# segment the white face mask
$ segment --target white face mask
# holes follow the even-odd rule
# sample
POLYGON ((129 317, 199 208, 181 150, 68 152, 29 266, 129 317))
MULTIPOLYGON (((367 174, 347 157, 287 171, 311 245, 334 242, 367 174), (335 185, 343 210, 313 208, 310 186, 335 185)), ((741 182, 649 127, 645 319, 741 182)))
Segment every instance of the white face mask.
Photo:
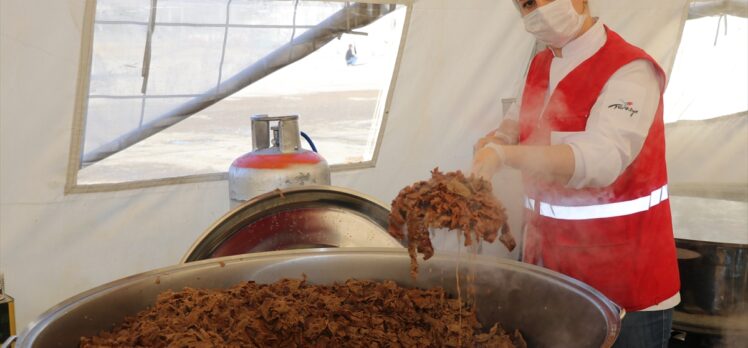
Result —
POLYGON ((556 0, 539 8, 526 15, 523 19, 526 30, 533 35, 540 41, 552 47, 559 48, 564 46, 573 39, 580 32, 585 20, 585 15, 580 15, 574 8, 571 0, 556 0))

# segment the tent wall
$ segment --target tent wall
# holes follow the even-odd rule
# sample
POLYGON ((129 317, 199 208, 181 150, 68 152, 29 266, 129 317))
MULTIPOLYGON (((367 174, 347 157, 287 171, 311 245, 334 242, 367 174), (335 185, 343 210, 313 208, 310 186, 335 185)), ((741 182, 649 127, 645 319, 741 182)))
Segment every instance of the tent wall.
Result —
MULTIPOLYGON (((227 182, 212 182, 103 193, 63 195, 78 75, 81 32, 85 4, 84 0, 50 1, 4 0, 0 2, 1 47, 0 108, 0 198, 0 268, 5 274, 9 293, 17 298, 17 319, 20 327, 59 301, 97 285, 128 275, 176 263, 194 240, 209 225, 229 209, 227 182)), ((468 169, 474 141, 500 122, 501 98, 512 97, 531 53, 532 38, 523 31, 521 20, 509 0, 424 0, 415 2, 394 95, 376 168, 334 174, 333 184, 350 187, 389 202, 402 186, 428 176, 428 171, 437 166, 445 170, 468 169)), ((685 0, 658 1, 656 8, 646 1, 593 0, 593 9, 614 29, 651 52, 668 71, 672 63, 684 17, 685 0)), ((520 218, 518 185, 502 185, 516 231, 520 218)), ((506 256, 498 247, 492 252, 506 256)))
POLYGON ((748 112, 743 112, 738 114, 705 120, 686 120, 666 125, 667 153, 669 184, 674 194, 748 202, 748 112))

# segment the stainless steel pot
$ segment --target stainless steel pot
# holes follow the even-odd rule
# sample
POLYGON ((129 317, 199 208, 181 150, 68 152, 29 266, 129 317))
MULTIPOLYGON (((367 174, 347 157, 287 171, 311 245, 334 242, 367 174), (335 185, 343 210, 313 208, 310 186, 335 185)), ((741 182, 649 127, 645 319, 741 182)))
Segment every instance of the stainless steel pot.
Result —
POLYGON ((673 321, 674 329, 692 333, 729 337, 741 336, 748 342, 748 228, 748 205, 743 194, 719 197, 683 196, 677 195, 671 195, 673 211, 673 219, 681 281, 681 302, 675 309, 673 321))
POLYGON ((682 281, 681 293, 682 301, 678 308, 687 313, 717 315, 729 315, 741 313, 748 313, 748 245, 709 242, 678 239, 676 243, 679 250, 679 264, 682 281))
POLYGON ((487 325, 500 322, 509 329, 520 328, 531 347, 610 347, 619 333, 621 309, 595 290, 580 282, 555 272, 538 267, 509 260, 463 255, 461 259, 446 253, 441 253, 422 263, 417 280, 410 278, 408 253, 402 250, 374 248, 349 249, 316 249, 258 253, 199 261, 156 270, 125 278, 96 288, 65 301, 45 313, 20 334, 16 347, 76 347, 80 336, 94 334, 118 324, 125 316, 134 314, 153 304, 158 293, 170 289, 180 290, 185 286, 203 288, 225 288, 246 280, 268 283, 287 277, 300 277, 305 273, 311 283, 330 284, 352 278, 379 280, 390 279, 409 287, 427 287, 440 286, 455 294, 455 272, 459 269, 461 285, 467 284, 466 275, 471 272, 477 272, 475 301, 480 321, 487 325))
POLYGON ((673 328, 691 332, 716 335, 744 335, 748 340, 748 245, 680 239, 676 239, 681 280, 681 303, 675 308, 673 328))

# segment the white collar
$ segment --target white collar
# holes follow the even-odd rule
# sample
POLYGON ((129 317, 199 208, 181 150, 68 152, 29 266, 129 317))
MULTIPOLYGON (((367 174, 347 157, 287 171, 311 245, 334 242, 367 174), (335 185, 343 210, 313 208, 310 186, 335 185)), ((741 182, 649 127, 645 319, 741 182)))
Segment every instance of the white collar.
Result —
POLYGON ((584 33, 580 36, 566 44, 561 50, 561 57, 554 57, 554 59, 559 59, 580 60, 579 63, 593 55, 596 52, 604 45, 607 39, 607 35, 604 26, 601 21, 595 18, 595 23, 584 33))

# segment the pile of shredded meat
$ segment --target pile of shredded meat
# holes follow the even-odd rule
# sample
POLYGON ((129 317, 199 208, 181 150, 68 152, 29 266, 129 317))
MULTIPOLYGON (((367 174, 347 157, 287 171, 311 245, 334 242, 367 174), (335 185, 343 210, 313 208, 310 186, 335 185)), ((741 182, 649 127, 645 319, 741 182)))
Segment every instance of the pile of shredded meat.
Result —
POLYGON ((435 254, 429 235, 429 228, 445 228, 462 231, 465 247, 484 240, 490 243, 494 241, 500 231, 502 235, 498 238, 510 251, 515 248, 516 243, 510 231, 505 210, 502 204, 493 196, 491 183, 475 176, 465 177, 461 171, 443 173, 436 168, 431 172, 432 176, 429 181, 420 181, 402 189, 392 203, 388 230, 391 235, 401 240, 407 240, 411 261, 411 272, 414 277, 418 272, 417 253, 422 253, 425 261, 435 254), (407 227, 407 234, 402 230, 407 227))
POLYGON ((378 282, 359 280, 352 280, 330 286, 308 284, 305 280, 284 279, 272 284, 242 283, 229 289, 205 290, 186 288, 180 292, 167 291, 159 295, 155 305, 125 320, 123 324, 96 337, 81 337, 80 347, 374 347, 495 347, 507 348, 527 346, 519 330, 508 333, 498 323, 483 333, 473 310, 460 305, 457 299, 450 299, 442 288, 433 288, 425 290, 404 288, 391 281, 378 282))

